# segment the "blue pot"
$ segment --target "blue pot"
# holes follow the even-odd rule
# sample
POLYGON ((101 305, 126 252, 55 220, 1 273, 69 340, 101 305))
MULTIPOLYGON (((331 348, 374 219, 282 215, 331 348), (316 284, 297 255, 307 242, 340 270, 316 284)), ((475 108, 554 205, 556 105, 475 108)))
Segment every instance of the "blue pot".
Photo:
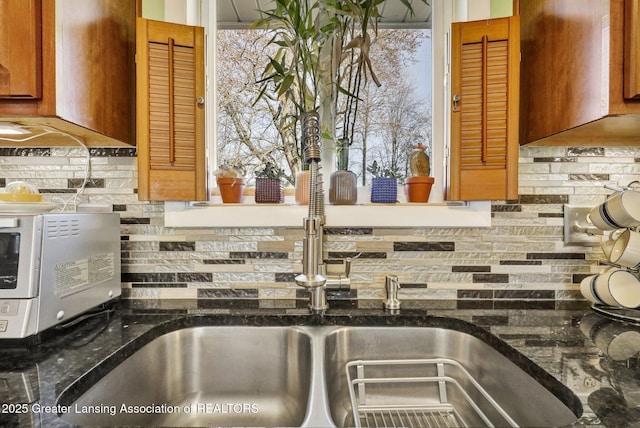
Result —
POLYGON ((397 203, 397 182, 395 178, 373 178, 372 182, 371 191, 371 203, 397 203))

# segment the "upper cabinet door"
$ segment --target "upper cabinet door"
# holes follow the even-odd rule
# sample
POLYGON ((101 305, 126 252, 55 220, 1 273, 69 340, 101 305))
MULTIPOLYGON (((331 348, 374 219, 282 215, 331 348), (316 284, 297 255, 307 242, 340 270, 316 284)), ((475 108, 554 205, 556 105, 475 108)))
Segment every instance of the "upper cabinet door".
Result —
POLYGON ((81 138, 85 144, 93 146, 135 144, 135 19, 140 9, 139 0, 0 0, 0 115, 22 124, 53 127, 81 138))
POLYGON ((639 91, 640 73, 638 46, 640 42, 638 0, 521 0, 518 5, 521 21, 522 62, 521 67, 521 144, 534 143, 540 145, 637 145, 640 132, 640 102, 639 91))
POLYGON ((42 59, 41 44, 41 0, 0 0, 0 98, 20 99, 36 99, 42 96, 42 74, 41 63, 42 59))
POLYGON ((519 64, 520 49, 519 36, 519 17, 504 18, 452 24, 451 61, 451 130, 450 173, 447 200, 501 200, 516 199, 518 195, 517 169, 518 156, 519 64))
POLYGON ((624 42, 624 96, 628 99, 640 99, 640 0, 625 0, 624 42))
POLYGON ((171 201, 194 201, 207 199, 206 180, 204 101, 205 92, 204 71, 204 28, 138 18, 137 25, 136 62, 138 172, 138 194, 140 200, 171 201))

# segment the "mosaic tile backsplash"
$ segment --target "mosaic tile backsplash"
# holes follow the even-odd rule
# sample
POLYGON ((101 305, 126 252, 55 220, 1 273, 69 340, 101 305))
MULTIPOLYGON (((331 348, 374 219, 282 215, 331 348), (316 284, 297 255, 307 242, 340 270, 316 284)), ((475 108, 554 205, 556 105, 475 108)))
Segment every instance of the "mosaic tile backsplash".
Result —
MULTIPOLYGON (((400 299, 432 299, 451 302, 462 308, 567 308, 581 299, 578 282, 587 275, 605 269, 597 263, 603 256, 599 247, 565 246, 563 242, 563 204, 591 206, 602 202, 610 192, 603 185, 624 186, 640 177, 640 147, 522 147, 520 151, 519 199, 492 203, 492 228, 339 228, 326 230, 326 258, 337 271, 340 258, 361 254, 352 267, 352 290, 331 296, 339 300, 384 299, 384 277, 389 274, 398 275, 401 284, 400 299)), ((87 159, 83 148, 53 148, 0 148, 0 188, 15 180, 25 180, 38 185, 46 200, 70 212, 79 203, 109 203, 121 214, 122 266, 123 297, 145 298, 251 299, 263 307, 275 299, 290 300, 293 308, 308 295, 292 281, 301 268, 303 228, 236 228, 180 229, 163 227, 163 204, 137 201, 137 170, 135 148, 91 148, 90 153, 90 177, 81 195, 77 190, 82 186, 87 159)))

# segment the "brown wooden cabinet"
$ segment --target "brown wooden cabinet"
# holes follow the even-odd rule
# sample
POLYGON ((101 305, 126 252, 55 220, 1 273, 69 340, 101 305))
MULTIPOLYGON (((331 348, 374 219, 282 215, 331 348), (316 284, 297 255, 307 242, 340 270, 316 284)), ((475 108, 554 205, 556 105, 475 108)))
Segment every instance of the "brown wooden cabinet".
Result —
POLYGON ((625 17, 624 28, 624 67, 623 71, 624 79, 624 96, 628 99, 640 99, 640 0, 625 0, 625 9, 624 13, 625 17))
POLYGON ((42 93, 42 72, 41 63, 42 59, 41 44, 41 0, 0 0, 0 99, 15 99, 19 98, 32 99, 40 98, 42 93))
POLYGON ((140 200, 171 201, 186 201, 207 200, 204 105, 205 88, 204 73, 204 28, 148 20, 139 18, 137 22, 137 64, 136 72, 137 100, 138 182, 138 194, 140 200))
POLYGON ((135 144, 135 19, 140 9, 140 0, 0 0, 0 36, 0 93, 0 120, 9 120, 28 125, 45 124, 79 136, 89 145, 110 145, 135 144))
POLYGON ((540 144, 609 144, 637 144, 640 133, 640 103, 638 86, 640 81, 638 11, 638 0, 520 0, 515 4, 521 18, 522 61, 521 66, 521 144, 536 142, 540 144))
POLYGON ((449 159, 450 180, 447 190, 447 200, 505 200, 518 198, 518 146, 519 42, 519 17, 503 18, 452 24, 451 51, 451 147, 449 159))

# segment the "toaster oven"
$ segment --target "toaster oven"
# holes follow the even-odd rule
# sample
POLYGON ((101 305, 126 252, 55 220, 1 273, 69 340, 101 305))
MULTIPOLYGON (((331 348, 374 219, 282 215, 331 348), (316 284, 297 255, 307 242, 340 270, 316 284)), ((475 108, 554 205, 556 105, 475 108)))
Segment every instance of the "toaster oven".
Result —
POLYGON ((120 219, 118 213, 1 213, 0 218, 0 339, 19 339, 29 337, 58 324, 69 320, 97 306, 121 295, 120 238, 120 219))

